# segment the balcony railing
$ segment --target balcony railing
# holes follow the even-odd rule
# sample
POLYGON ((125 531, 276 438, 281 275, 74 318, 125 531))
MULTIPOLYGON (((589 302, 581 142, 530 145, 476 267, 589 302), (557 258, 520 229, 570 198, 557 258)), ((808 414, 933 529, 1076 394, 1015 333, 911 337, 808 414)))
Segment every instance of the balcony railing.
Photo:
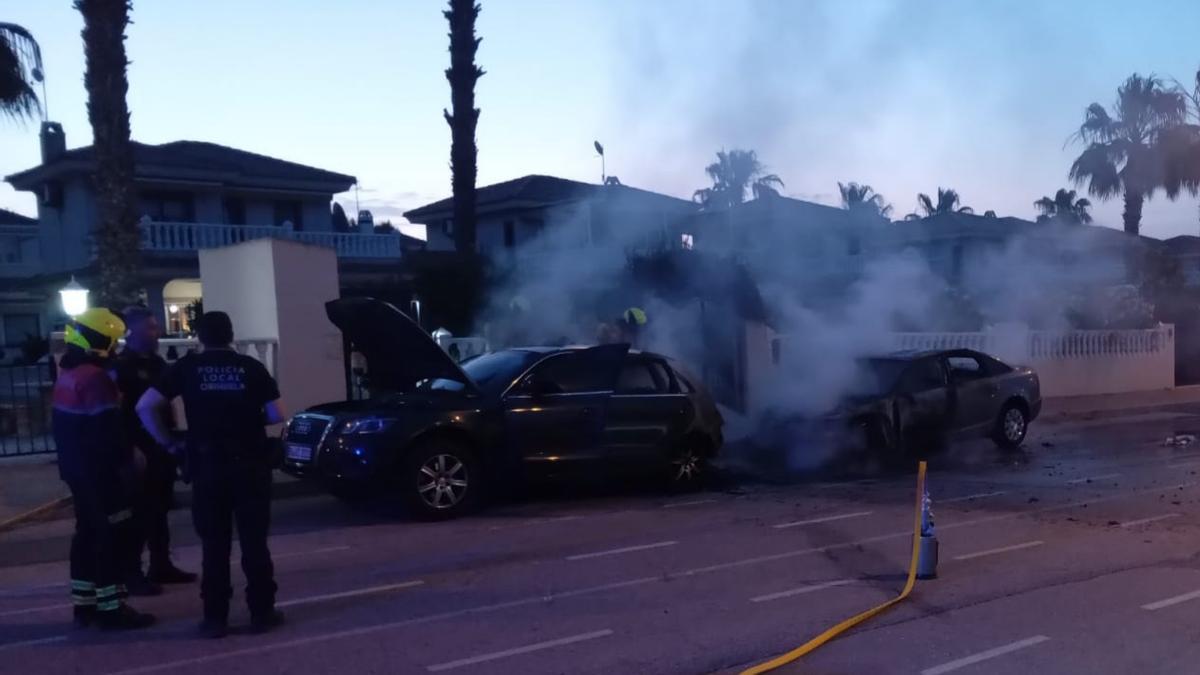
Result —
POLYGON ((334 249, 338 257, 373 259, 399 258, 402 253, 401 234, 372 234, 298 231, 283 227, 269 226, 163 222, 143 222, 139 224, 142 232, 142 249, 149 252, 172 253, 185 253, 203 249, 221 247, 258 239, 271 238, 291 240, 334 249))

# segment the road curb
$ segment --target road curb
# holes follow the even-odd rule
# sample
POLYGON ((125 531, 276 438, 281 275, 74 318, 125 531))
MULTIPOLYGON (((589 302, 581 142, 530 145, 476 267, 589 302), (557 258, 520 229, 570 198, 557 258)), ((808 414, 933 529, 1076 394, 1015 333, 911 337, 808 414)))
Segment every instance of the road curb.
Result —
POLYGON ((51 512, 73 502, 72 496, 64 496, 30 510, 0 523, 0 532, 5 532, 15 528, 28 521, 35 519, 44 514, 51 512))

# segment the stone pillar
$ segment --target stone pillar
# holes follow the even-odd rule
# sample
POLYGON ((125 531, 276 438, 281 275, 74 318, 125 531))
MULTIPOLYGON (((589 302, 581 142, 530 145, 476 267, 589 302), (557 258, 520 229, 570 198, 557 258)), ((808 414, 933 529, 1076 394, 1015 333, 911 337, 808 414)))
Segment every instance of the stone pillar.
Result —
POLYGON ((200 250, 200 268, 205 311, 224 311, 230 314, 238 339, 277 340, 276 373, 286 410, 294 413, 316 404, 346 399, 345 376, 341 333, 327 320, 324 303, 340 297, 336 255, 329 249, 286 240, 260 239, 224 248, 200 250))

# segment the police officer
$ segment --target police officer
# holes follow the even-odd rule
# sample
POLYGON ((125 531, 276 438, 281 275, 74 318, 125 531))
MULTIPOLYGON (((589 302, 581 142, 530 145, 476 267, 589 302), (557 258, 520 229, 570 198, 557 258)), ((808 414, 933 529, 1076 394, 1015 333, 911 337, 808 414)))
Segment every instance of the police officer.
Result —
POLYGON ((130 546, 132 517, 129 493, 133 471, 133 453, 123 437, 119 391, 108 370, 113 350, 126 329, 120 318, 108 309, 92 308, 79 315, 67 325, 65 334, 66 350, 59 363, 59 371, 53 390, 53 433, 56 444, 60 476, 67 483, 72 496, 76 523, 70 551, 71 594, 76 627, 85 627, 94 624, 105 630, 138 629, 153 625, 154 617, 134 610, 124 603, 125 589, 121 582, 123 564, 130 546))
POLYGON ((163 446, 173 445, 165 413, 171 399, 182 397, 187 425, 186 438, 187 462, 193 485, 193 520, 202 542, 203 562, 201 589, 205 616, 200 626, 201 636, 217 638, 227 635, 229 606, 231 596, 230 561, 232 527, 236 520, 246 581, 246 599, 251 615, 251 631, 261 633, 278 626, 284 618, 275 608, 276 583, 267 540, 270 517, 270 496, 273 462, 264 426, 284 422, 278 386, 261 362, 232 350, 233 330, 229 316, 222 312, 208 312, 199 319, 197 329, 203 351, 183 357, 169 369, 163 379, 145 392, 136 408, 147 430, 163 446))
POLYGON ((156 595, 162 592, 160 584, 193 583, 197 575, 177 569, 171 560, 168 513, 174 502, 174 490, 177 466, 172 455, 146 432, 135 411, 137 402, 150 386, 161 379, 169 365, 158 353, 160 326, 154 313, 145 307, 136 306, 124 310, 123 316, 127 331, 125 347, 115 360, 117 383, 122 395, 122 416, 126 437, 145 459, 145 468, 133 497, 134 535, 125 582, 131 595, 156 595), (144 572, 142 566, 142 552, 145 548, 149 550, 149 570, 144 572))

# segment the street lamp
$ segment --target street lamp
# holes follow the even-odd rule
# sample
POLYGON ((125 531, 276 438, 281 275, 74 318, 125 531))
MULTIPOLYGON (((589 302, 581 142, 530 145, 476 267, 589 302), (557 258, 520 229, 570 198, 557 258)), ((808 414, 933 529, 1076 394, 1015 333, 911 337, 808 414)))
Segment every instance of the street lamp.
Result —
POLYGON ((69 317, 74 318, 88 310, 88 297, 89 291, 83 286, 72 276, 70 282, 59 291, 63 311, 69 317))

